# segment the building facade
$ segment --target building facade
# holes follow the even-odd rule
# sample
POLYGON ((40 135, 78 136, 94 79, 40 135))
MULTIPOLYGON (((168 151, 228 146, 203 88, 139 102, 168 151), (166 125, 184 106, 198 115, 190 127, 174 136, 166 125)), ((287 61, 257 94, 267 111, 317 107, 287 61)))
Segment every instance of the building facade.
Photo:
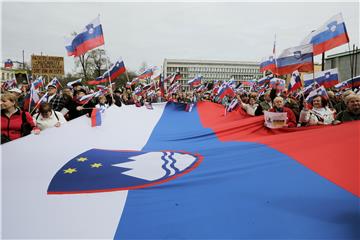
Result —
POLYGON ((166 77, 176 72, 180 73, 182 77, 180 81, 184 89, 189 89, 188 81, 194 78, 198 75, 203 76, 202 81, 206 83, 206 82, 218 80, 221 81, 229 80, 233 78, 238 82, 254 79, 260 79, 263 75, 260 71, 260 62, 229 61, 200 60, 167 59, 165 59, 163 66, 163 72, 165 77, 166 77))
POLYGON ((353 64, 353 76, 357 76, 360 75, 360 49, 355 52, 349 52, 349 51, 337 54, 330 55, 326 57, 325 62, 325 70, 329 69, 338 68, 339 76, 339 81, 343 81, 347 80, 351 78, 351 61, 353 64))
POLYGON ((4 62, 1 63, 0 72, 0 79, 1 83, 2 83, 8 80, 12 80, 12 79, 16 78, 17 82, 20 83, 25 80, 27 80, 27 77, 28 71, 22 68, 22 63, 15 61, 13 61, 13 66, 10 68, 5 68, 4 66, 4 62))
POLYGON ((15 71, 13 69, 5 68, 1 67, 0 70, 0 79, 2 82, 8 80, 14 79, 15 77, 15 71))

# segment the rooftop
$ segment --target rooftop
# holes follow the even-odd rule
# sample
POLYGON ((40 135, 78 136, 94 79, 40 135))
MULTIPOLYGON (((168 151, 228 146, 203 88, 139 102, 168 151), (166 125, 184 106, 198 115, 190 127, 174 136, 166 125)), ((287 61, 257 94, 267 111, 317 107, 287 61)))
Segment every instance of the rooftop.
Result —
POLYGON ((166 59, 165 57, 164 62, 171 63, 175 63, 200 64, 217 64, 232 65, 230 64, 237 65, 259 65, 260 63, 261 62, 249 61, 232 61, 214 60, 206 60, 180 59, 166 59))
MULTIPOLYGON (((325 58, 327 59, 331 59, 333 58, 346 56, 352 54, 353 54, 354 51, 347 51, 345 52, 339 53, 330 55, 325 58)), ((355 50, 356 54, 360 53, 360 49, 359 48, 356 52, 355 50)))

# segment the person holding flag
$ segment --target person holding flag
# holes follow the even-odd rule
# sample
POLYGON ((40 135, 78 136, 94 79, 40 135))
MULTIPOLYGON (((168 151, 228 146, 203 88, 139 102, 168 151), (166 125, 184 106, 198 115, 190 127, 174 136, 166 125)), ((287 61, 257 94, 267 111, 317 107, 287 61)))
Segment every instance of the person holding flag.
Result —
POLYGON ((90 116, 92 109, 93 107, 94 109, 95 105, 91 100, 92 98, 87 99, 86 101, 82 101, 86 95, 86 91, 83 89, 81 89, 75 93, 75 108, 71 109, 70 109, 69 113, 70 119, 73 119, 81 116, 87 114, 90 116))
POLYGON ((248 104, 243 102, 242 101, 240 96, 238 95, 237 94, 237 99, 242 109, 246 111, 247 114, 251 116, 255 116, 255 113, 257 109, 259 104, 257 104, 256 99, 252 97, 249 98, 249 102, 248 104))
POLYGON ((307 126, 314 125, 326 125, 333 124, 335 119, 335 111, 330 109, 327 105, 328 102, 323 96, 317 95, 312 98, 312 108, 308 105, 310 104, 305 103, 304 108, 301 112, 299 122, 303 125, 307 126))
POLYGON ((47 86, 47 95, 46 102, 50 103, 52 105, 52 109, 55 111, 61 111, 65 105, 65 100, 61 95, 57 94, 57 87, 55 84, 51 84, 47 86))

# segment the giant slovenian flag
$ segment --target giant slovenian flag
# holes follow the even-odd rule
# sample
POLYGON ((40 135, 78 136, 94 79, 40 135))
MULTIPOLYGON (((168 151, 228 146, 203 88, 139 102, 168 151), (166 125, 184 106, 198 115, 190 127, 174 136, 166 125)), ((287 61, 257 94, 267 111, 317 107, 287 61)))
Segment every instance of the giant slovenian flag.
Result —
POLYGON ((290 74, 296 70, 300 72, 312 72, 314 68, 313 67, 313 51, 312 46, 313 45, 309 44, 307 45, 303 45, 286 49, 278 56, 277 61, 277 74, 279 75, 290 74))
POLYGON ((90 128, 90 118, 84 116, 63 124, 60 128, 48 128, 39 135, 32 135, 1 145, 2 155, 2 238, 7 239, 13 238, 50 239, 90 239, 256 239, 264 238, 279 239, 359 239, 359 187, 358 148, 352 147, 358 140, 358 132, 353 130, 360 128, 360 121, 349 122, 335 126, 316 126, 303 128, 270 130, 263 127, 264 117, 246 117, 233 110, 223 118, 224 106, 208 102, 199 102, 191 112, 184 112, 185 104, 153 104, 153 111, 132 106, 110 107, 103 116, 101 128, 90 128), (36 156, 30 162, 28 156, 36 156), (82 136, 75 139, 68 136, 82 136))
POLYGON ((113 66, 101 76, 93 80, 86 82, 90 85, 97 85, 97 84, 109 82, 110 80, 112 81, 122 74, 126 72, 126 69, 124 63, 122 59, 118 59, 115 64, 111 65, 113 66))
POLYGON ((315 81, 316 82, 320 85, 325 87, 326 88, 330 88, 334 86, 339 83, 339 79, 337 67, 333 69, 325 70, 326 71, 315 72, 313 77, 313 74, 304 74, 304 82, 305 87, 309 86, 311 83, 315 81), (315 76, 315 80, 314 78, 315 76))
POLYGON ((102 25, 100 24, 100 20, 99 16, 91 22, 78 34, 74 37, 70 39, 66 39, 66 45, 65 47, 67 51, 67 55, 76 57, 84 54, 88 51, 93 49, 104 44, 104 38, 102 29, 102 25))
POLYGON ((270 57, 263 58, 260 64, 260 72, 263 72, 267 70, 273 72, 271 73, 276 73, 276 62, 274 57, 272 56, 268 56, 270 57))
POLYGON ((313 44, 313 50, 315 56, 331 49, 349 42, 349 38, 346 29, 345 23, 341 13, 339 13, 331 18, 319 28, 308 35, 302 42, 302 44, 313 44))

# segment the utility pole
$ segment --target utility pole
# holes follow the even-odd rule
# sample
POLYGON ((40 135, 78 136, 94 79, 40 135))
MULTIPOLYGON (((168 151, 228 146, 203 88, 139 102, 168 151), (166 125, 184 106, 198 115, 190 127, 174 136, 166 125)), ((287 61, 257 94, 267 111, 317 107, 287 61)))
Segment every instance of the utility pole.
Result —
POLYGON ((25 69, 24 55, 24 50, 22 50, 23 64, 23 69, 25 69))

